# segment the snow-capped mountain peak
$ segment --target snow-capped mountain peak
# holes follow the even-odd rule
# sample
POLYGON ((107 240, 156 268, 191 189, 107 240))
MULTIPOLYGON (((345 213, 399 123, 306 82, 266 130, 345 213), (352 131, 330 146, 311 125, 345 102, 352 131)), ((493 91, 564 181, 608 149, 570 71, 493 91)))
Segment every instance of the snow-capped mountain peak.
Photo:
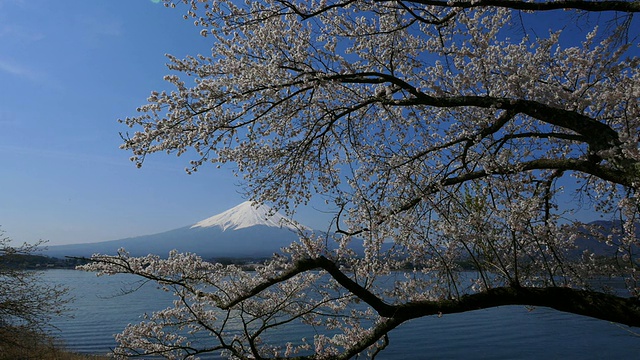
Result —
POLYGON ((190 228, 203 227, 201 228, 220 227, 224 232, 228 229, 235 230, 259 225, 280 228, 287 228, 295 231, 299 229, 300 225, 296 225, 293 221, 285 217, 278 213, 271 214, 272 209, 266 205, 254 206, 251 201, 246 201, 224 212, 198 222, 190 228))

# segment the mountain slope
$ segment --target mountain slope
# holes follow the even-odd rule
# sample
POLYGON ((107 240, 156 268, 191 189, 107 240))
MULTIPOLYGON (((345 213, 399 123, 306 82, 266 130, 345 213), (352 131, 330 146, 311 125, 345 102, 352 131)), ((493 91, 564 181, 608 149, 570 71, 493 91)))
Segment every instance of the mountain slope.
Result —
MULTIPOLYGON (((61 258, 67 256, 88 257, 95 253, 108 254, 115 254, 119 248, 125 248, 132 256, 141 256, 152 254, 166 257, 171 250, 196 253, 204 258, 256 258, 269 257, 298 239, 301 231, 306 233, 314 231, 285 217, 266 206, 255 207, 249 202, 244 202, 236 207, 188 226, 156 234, 102 242, 52 246, 42 251, 43 255, 61 258)), ((586 248, 600 256, 614 256, 617 248, 609 246, 586 234, 575 241, 578 248, 567 253, 572 258, 578 258, 586 248)), ((616 222, 602 221, 590 224, 599 226, 604 234, 611 233, 616 222)), ((356 239, 348 246, 360 256, 364 253, 362 242, 356 239)), ((338 245, 330 239, 328 247, 333 249, 338 245)), ((382 249, 386 250, 392 245, 386 242, 382 249)))
MULTIPOLYGON (((622 223, 617 220, 612 221, 606 220, 598 220, 587 224, 587 226, 593 228, 596 232, 600 234, 599 238, 605 238, 611 235, 611 242, 608 244, 590 235, 586 227, 584 227, 580 230, 585 234, 577 238, 575 244, 577 248, 569 252, 569 255, 577 258, 581 256, 585 249, 597 256, 608 257, 614 257, 623 255, 618 250, 621 241, 622 223)), ((639 245, 632 245, 632 249, 633 253, 637 253, 640 249, 639 245)), ((636 226, 635 238, 640 238, 640 227, 636 226)))
POLYGON ((52 246, 43 251, 44 255, 55 257, 74 256, 89 256, 95 253, 110 254, 115 254, 119 248, 124 248, 134 256, 143 256, 149 254, 165 256, 173 249, 183 252, 193 252, 205 258, 240 257, 268 257, 298 239, 298 229, 305 231, 310 229, 291 221, 278 213, 274 213, 268 206, 253 207, 250 202, 245 202, 220 214, 211 217, 192 225, 156 234, 102 242, 52 246))
POLYGON ((229 230, 236 230, 256 226, 265 226, 279 228, 285 228, 296 231, 300 226, 287 218, 276 212, 272 214, 272 209, 265 205, 254 207, 251 202, 247 201, 237 206, 222 213, 203 220, 191 226, 191 228, 202 228, 219 227, 224 231, 229 230))

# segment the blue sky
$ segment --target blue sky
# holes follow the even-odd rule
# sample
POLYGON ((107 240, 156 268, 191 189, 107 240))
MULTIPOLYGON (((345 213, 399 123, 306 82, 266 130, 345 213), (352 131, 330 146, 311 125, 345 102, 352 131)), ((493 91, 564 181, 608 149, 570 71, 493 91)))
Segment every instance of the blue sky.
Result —
MULTIPOLYGON (((181 57, 187 54, 206 53, 209 48, 208 40, 199 36, 197 28, 182 18, 182 9, 168 9, 152 0, 0 0, 0 185, 0 226, 15 242, 32 242, 42 239, 49 240, 49 245, 110 240, 159 232, 194 223, 245 201, 238 191, 238 181, 229 170, 207 167, 192 176, 183 171, 188 159, 160 154, 149 157, 142 169, 137 169, 128 159, 131 154, 118 148, 121 142, 118 132, 128 130, 116 120, 135 114, 135 108, 143 104, 151 91, 165 88, 166 52, 181 57)), ((309 226, 327 227, 323 221, 309 226)), ((305 216, 312 221, 318 216, 305 216)))

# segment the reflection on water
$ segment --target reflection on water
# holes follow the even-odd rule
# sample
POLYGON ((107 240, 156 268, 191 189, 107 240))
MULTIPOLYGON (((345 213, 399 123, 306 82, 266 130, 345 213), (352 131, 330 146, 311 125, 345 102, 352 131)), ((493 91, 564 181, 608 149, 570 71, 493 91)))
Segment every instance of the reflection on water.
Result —
MULTIPOLYGON (((545 308, 527 309, 521 306, 508 306, 499 308, 413 320, 401 326, 390 334, 390 345, 385 351, 378 355, 378 359, 565 359, 571 358, 590 359, 634 359, 640 356, 640 336, 636 335, 640 330, 589 318, 559 312, 545 308)), ((134 292, 128 291, 140 286, 138 278, 128 275, 95 277, 95 274, 72 270, 48 270, 43 277, 48 282, 68 285, 76 299, 72 306, 75 310, 73 318, 58 318, 53 323, 60 330, 58 334, 69 348, 77 352, 99 354, 108 353, 116 344, 112 334, 121 332, 127 324, 139 322, 142 314, 171 306, 173 299, 171 294, 158 289, 153 283, 147 283, 134 292)), ((277 335, 283 339, 299 336, 299 329, 295 325, 284 329, 277 335)))

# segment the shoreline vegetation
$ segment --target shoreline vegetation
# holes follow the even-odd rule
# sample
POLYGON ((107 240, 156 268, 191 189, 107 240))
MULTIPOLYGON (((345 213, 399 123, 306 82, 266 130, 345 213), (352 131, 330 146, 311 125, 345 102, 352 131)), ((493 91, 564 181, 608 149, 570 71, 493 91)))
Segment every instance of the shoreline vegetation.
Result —
POLYGON ((77 265, 87 264, 86 260, 75 258, 58 258, 41 255, 27 254, 13 254, 9 255, 0 256, 0 267, 8 269, 19 270, 35 270, 58 269, 74 269, 77 265))
POLYGON ((0 360, 14 360, 18 359, 23 360, 102 360, 111 359, 106 355, 81 354, 73 352, 66 349, 63 343, 57 338, 47 334, 31 331, 19 327, 9 326, 0 326, 0 360))
MULTIPOLYGON (((111 359, 107 354, 91 354, 77 353, 69 350, 58 335, 39 332, 32 332, 17 327, 0 324, 0 360, 12 360, 16 359, 29 360, 101 360, 111 359)), ((3 262, 0 266, 22 269, 41 271, 52 269, 73 269, 77 266, 88 261, 77 258, 67 258, 63 259, 37 255, 14 255, 10 257, 0 258, 3 262)), ((228 265, 236 265, 250 271, 265 261, 265 259, 255 258, 218 258, 209 260, 228 265)), ((473 270, 473 264, 464 260, 458 263, 462 270, 473 270)), ((415 264, 407 262, 399 270, 415 269, 415 264)), ((600 261, 613 265, 615 259, 601 257, 600 261)))
MULTIPOLYGON (((10 269, 29 270, 70 269, 76 269, 77 266, 86 264, 90 260, 76 257, 60 258, 52 257, 41 255, 23 254, 17 255, 0 257, 0 266, 10 269)), ((221 258, 206 259, 208 261, 220 263, 224 265, 233 265, 238 266, 246 271, 254 271, 256 267, 266 262, 268 258, 233 258, 223 257, 221 258)), ((599 264, 606 267, 609 271, 605 275, 612 275, 611 271, 617 268, 619 259, 613 256, 599 255, 593 259, 599 264)), ((469 259, 461 259, 456 262, 460 271, 472 271, 476 270, 475 264, 469 259)), ((396 270, 410 270, 419 269, 421 268, 408 261, 396 270)))

